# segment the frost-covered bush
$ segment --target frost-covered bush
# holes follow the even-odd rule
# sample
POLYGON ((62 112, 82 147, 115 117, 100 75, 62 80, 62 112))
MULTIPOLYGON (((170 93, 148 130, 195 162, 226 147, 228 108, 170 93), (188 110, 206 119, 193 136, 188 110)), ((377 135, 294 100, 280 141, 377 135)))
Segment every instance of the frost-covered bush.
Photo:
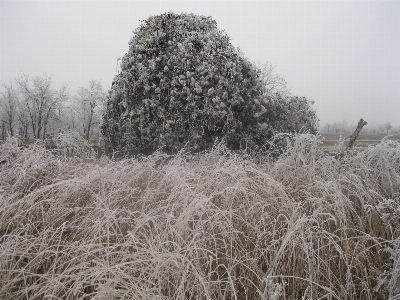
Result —
POLYGON ((94 162, 96 155, 91 145, 76 132, 67 132, 59 135, 55 141, 55 145, 47 144, 42 140, 37 140, 32 144, 22 146, 16 138, 8 138, 5 143, 0 146, 0 174, 1 178, 0 185, 3 191, 13 191, 13 197, 17 196, 24 195, 38 189, 44 185, 49 185, 58 180, 58 175, 63 173, 67 169, 74 169, 79 168, 81 163, 89 160, 94 162))
MULTIPOLYGON (((273 135, 274 131, 304 129, 311 125, 298 118, 290 118, 290 105, 295 106, 296 116, 305 115, 292 99, 279 99, 270 95, 271 88, 265 88, 268 83, 263 72, 243 56, 240 50, 232 45, 227 34, 217 29, 216 22, 209 17, 186 14, 168 13, 148 18, 135 32, 130 42, 129 52, 122 58, 121 71, 114 79, 109 95, 106 112, 103 116, 102 132, 105 137, 106 151, 109 155, 149 154, 162 147, 166 153, 175 153, 186 145, 194 151, 200 151, 211 147, 217 138, 223 139, 230 149, 250 148, 257 149, 261 146, 273 135)), ((308 101, 296 101, 306 105, 309 111, 308 101)), ((315 124, 310 126, 315 129, 315 124)))
POLYGON ((19 146, 17 138, 9 138, 0 148, 0 162, 1 160, 0 173, 2 178, 0 184, 3 191, 7 192, 12 190, 14 198, 34 191, 42 185, 50 184, 55 179, 55 175, 62 167, 62 163, 53 156, 51 152, 46 150, 45 144, 41 139, 32 144, 27 146, 19 146))
POLYGON ((299 133, 305 133, 316 134, 318 130, 317 126, 319 121, 315 110, 311 108, 315 102, 305 97, 286 95, 282 95, 278 93, 270 97, 267 97, 267 105, 265 106, 268 112, 263 117, 264 122, 266 122, 273 128, 275 132, 282 133, 290 133, 294 134, 299 133))
POLYGON ((70 131, 65 133, 60 133, 55 140, 57 149, 66 157, 83 158, 95 158, 96 154, 92 146, 89 141, 83 138, 78 132, 74 131, 70 131))

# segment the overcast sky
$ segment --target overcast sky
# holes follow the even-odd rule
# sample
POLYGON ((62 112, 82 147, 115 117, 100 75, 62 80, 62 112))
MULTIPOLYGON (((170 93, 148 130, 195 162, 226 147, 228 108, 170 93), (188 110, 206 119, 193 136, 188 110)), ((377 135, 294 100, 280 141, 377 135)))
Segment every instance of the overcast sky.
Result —
POLYGON ((116 72, 117 58, 123 56, 128 50, 128 42, 133 35, 132 31, 140 25, 140 20, 170 11, 177 13, 185 12, 209 16, 216 20, 219 29, 224 29, 230 37, 233 45, 240 48, 251 61, 269 62, 276 66, 276 72, 285 77, 294 95, 303 96, 313 99, 322 125, 328 122, 341 122, 356 123, 361 117, 371 123, 383 123, 388 121, 400 127, 400 1, 237 1, 15 1, 0 0, 0 83, 8 82, 22 72, 34 76, 46 74, 52 76, 55 88, 67 82, 73 91, 94 79, 99 79, 105 88, 109 88, 116 72))

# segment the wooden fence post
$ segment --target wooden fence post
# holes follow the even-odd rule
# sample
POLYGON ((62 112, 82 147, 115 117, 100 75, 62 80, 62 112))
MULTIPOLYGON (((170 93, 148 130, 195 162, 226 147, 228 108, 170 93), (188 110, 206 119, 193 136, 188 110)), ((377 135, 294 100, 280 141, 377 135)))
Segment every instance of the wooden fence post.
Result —
POLYGON ((367 122, 362 119, 360 119, 358 123, 358 125, 356 129, 352 135, 350 136, 350 140, 348 148, 350 149, 352 148, 354 143, 357 138, 363 127, 363 126, 367 125, 367 122))

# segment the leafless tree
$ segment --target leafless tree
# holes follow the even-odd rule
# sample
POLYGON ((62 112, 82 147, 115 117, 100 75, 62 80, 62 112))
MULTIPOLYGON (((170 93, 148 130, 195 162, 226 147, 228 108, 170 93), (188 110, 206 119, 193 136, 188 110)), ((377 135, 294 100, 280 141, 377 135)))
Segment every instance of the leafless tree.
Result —
POLYGON ((77 116, 78 116, 82 126, 84 138, 88 141, 94 126, 100 124, 101 115, 101 111, 104 105, 105 99, 105 93, 100 82, 100 81, 93 80, 89 82, 88 87, 81 87, 78 91, 75 98, 75 109, 77 116))
POLYGON ((0 112, 1 116, 0 117, 2 121, 3 133, 2 132, 4 138, 6 132, 12 136, 16 133, 14 129, 17 122, 18 95, 17 91, 13 85, 11 80, 9 84, 2 84, 3 90, 0 95, 0 112))
POLYGON ((393 128, 393 124, 392 126, 391 121, 390 123, 389 121, 385 123, 385 128, 387 133, 393 128))
POLYGON ((265 85, 265 97, 271 97, 278 94, 282 97, 285 97, 289 95, 289 91, 286 80, 280 75, 275 71, 275 67, 270 63, 263 63, 259 62, 257 65, 261 72, 261 77, 265 85))
POLYGON ((16 80, 19 86, 21 93, 21 97, 22 107, 26 112, 33 134, 34 138, 39 139, 45 137, 48 124, 49 124, 50 119, 56 117, 57 110, 68 97, 68 88, 65 84, 58 90, 53 89, 51 77, 45 75, 31 78, 26 75, 21 75, 16 80))

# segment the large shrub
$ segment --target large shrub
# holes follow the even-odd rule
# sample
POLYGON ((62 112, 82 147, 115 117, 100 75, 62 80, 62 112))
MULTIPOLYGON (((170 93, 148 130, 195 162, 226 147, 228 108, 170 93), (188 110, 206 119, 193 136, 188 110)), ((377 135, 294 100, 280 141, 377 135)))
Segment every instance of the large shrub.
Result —
POLYGON ((268 96, 265 107, 268 112, 260 119, 264 122, 267 122, 274 130, 275 132, 286 133, 307 133, 316 134, 318 130, 318 120, 316 112, 312 107, 315 102, 305 97, 294 96, 290 95, 282 95, 279 93, 274 94, 276 95, 268 96))
POLYGON ((114 80, 110 91, 102 129, 105 139, 106 153, 111 154, 117 152, 119 156, 134 154, 149 154, 161 147, 168 153, 175 153, 186 145, 196 152, 210 147, 217 138, 223 138, 230 149, 238 149, 246 147, 259 148, 273 134, 270 110, 266 107, 272 103, 266 95, 267 90, 260 69, 245 58, 238 48, 233 47, 227 34, 217 29, 216 22, 209 17, 186 14, 167 13, 159 16, 153 16, 144 21, 140 27, 134 31, 134 35, 129 44, 129 51, 122 59, 121 70, 114 80))

